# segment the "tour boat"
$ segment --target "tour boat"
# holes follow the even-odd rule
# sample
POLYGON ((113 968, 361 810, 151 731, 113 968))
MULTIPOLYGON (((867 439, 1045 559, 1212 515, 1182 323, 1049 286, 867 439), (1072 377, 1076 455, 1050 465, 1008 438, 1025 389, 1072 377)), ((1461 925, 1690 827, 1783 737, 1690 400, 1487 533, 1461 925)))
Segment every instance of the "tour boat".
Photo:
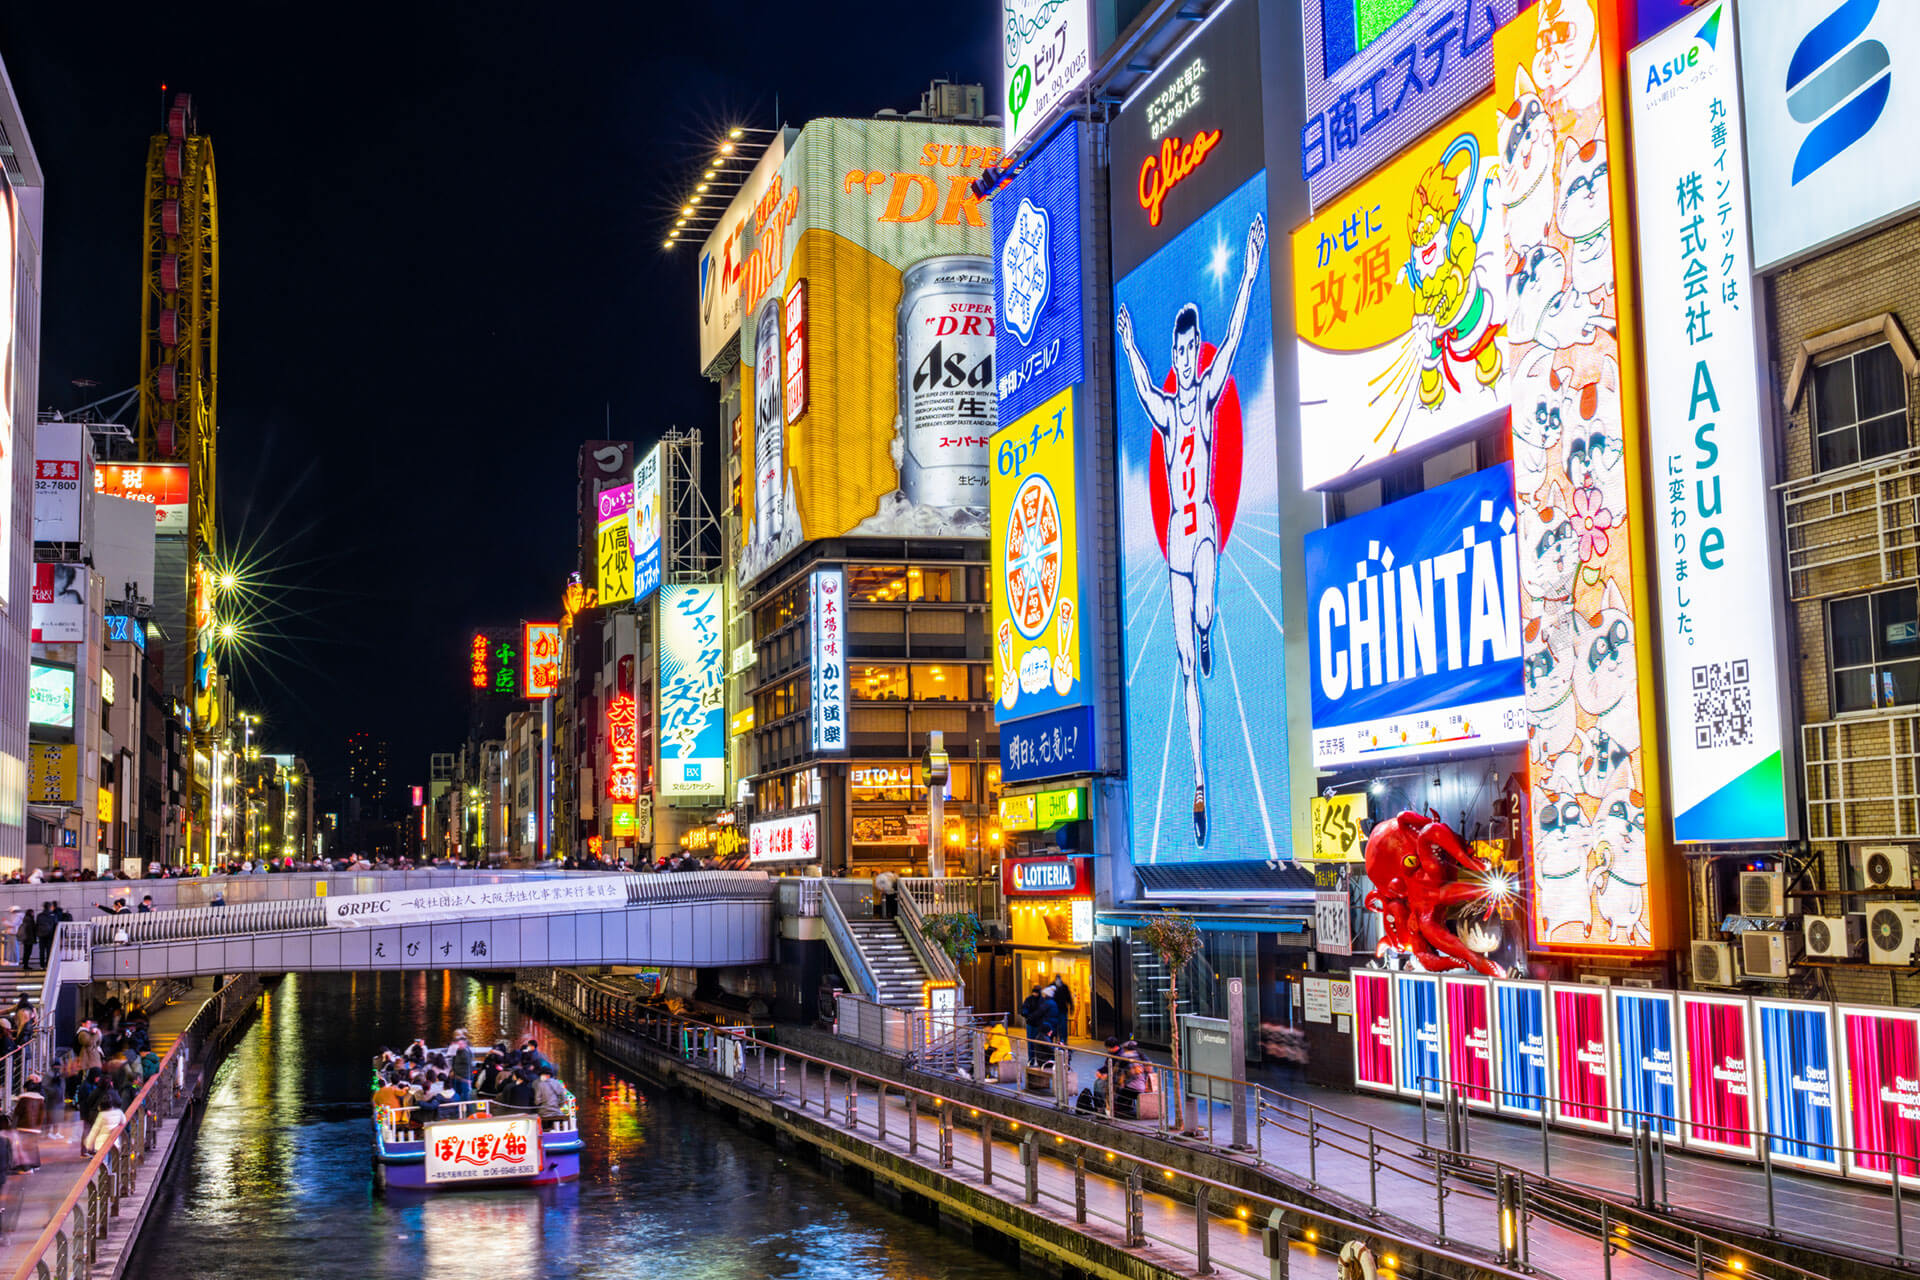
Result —
POLYGON ((376 1178, 387 1189, 435 1191, 451 1189, 549 1185, 577 1179, 583 1142, 579 1132, 575 1099, 569 1091, 564 1113, 556 1118, 510 1110, 485 1098, 439 1107, 439 1118, 420 1125, 411 1107, 376 1107, 374 1131, 376 1178))

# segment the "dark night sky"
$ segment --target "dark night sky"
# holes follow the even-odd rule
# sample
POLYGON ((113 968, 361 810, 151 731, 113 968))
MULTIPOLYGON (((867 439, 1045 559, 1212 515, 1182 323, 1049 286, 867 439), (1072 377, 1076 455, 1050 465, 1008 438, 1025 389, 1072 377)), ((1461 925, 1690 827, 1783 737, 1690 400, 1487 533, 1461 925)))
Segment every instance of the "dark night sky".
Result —
POLYGON ((265 710, 269 750, 299 750, 337 783, 347 732, 365 727, 390 738, 396 785, 424 779, 429 751, 454 749, 466 730, 461 644, 468 626, 551 615, 573 556, 573 465, 578 441, 601 436, 609 404, 614 437, 647 441, 670 425, 707 427, 713 473, 712 388, 696 371, 693 250, 661 251, 668 213, 723 124, 785 121, 913 108, 932 77, 995 83, 995 19, 989 7, 848 0, 829 5, 470 4, 297 7, 299 26, 255 5, 150 6, 25 3, 0 8, 0 44, 47 181, 41 404, 66 409, 138 379, 140 185, 147 138, 161 128, 160 84, 190 91, 216 150, 222 239, 220 506, 226 541, 259 548, 271 581, 271 647, 242 672, 242 693, 265 710), (101 385, 84 396, 70 384, 83 376, 101 385))

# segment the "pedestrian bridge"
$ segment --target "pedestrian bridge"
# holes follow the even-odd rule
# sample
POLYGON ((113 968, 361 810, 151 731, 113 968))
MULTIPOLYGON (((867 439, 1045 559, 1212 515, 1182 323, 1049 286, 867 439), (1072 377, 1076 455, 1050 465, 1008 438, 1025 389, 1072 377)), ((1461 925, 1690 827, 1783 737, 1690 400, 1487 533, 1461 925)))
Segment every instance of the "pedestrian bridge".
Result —
POLYGON ((442 969, 500 969, 607 964, 706 967, 756 966, 771 961, 776 886, 761 872, 692 872, 611 876, 569 876, 562 880, 491 882, 460 895, 444 883, 402 894, 414 918, 388 923, 345 924, 340 897, 269 900, 78 920, 61 925, 48 986, 93 980, 142 980, 211 974, 442 969), (580 902, 608 901, 619 905, 582 908, 580 902), (542 885, 552 901, 540 901, 542 885))

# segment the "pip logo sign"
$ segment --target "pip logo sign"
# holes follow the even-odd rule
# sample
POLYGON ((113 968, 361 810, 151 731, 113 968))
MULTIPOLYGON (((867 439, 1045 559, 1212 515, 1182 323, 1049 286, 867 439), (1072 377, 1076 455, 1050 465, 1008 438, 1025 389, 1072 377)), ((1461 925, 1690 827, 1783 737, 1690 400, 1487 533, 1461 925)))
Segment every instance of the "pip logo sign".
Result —
POLYGON ((1788 66, 1786 85, 1788 111, 1796 122, 1814 126, 1801 144, 1794 161, 1791 184, 1798 185, 1866 135, 1882 115, 1891 91, 1890 55, 1880 40, 1860 39, 1877 12, 1881 0, 1847 0, 1807 33, 1796 48, 1788 66))

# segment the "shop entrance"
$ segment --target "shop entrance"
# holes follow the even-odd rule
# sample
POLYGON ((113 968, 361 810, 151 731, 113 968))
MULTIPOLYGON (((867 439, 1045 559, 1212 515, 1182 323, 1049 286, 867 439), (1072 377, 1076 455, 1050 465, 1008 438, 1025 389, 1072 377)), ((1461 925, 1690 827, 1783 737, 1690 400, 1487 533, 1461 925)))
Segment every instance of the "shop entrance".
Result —
POLYGON ((1019 953, 1020 983, 1014 1003, 1016 1007, 1036 985, 1043 985, 1057 977, 1065 980, 1072 996, 1072 1006, 1068 1021, 1070 1038, 1085 1039, 1092 1037, 1092 989, 1090 956, 1084 952, 1046 952, 1024 951, 1019 953))

